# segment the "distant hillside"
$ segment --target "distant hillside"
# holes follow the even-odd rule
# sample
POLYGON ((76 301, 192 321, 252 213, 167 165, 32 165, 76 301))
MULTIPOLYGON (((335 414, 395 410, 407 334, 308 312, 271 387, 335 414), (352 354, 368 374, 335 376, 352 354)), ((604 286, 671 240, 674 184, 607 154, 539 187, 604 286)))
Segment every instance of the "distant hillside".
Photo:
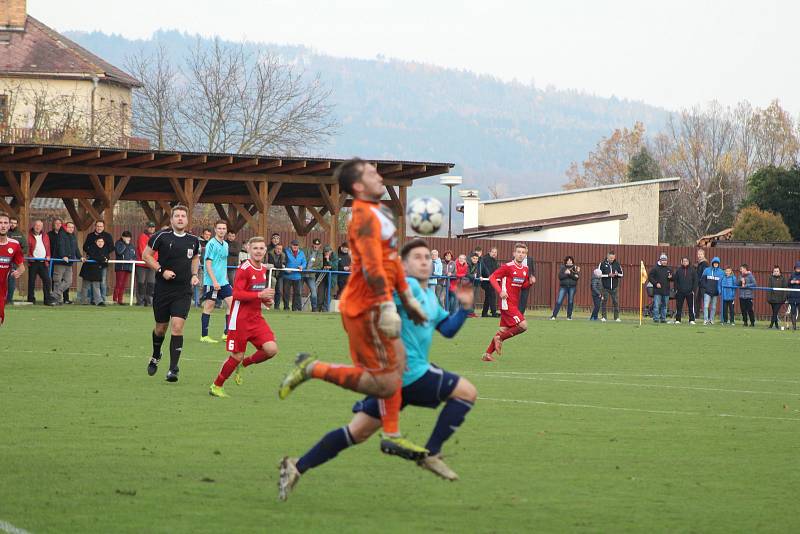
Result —
MULTIPOLYGON (((614 128, 630 126, 638 119, 650 130, 660 129, 669 112, 640 102, 598 97, 567 90, 541 89, 462 71, 397 60, 361 60, 326 56, 304 47, 253 44, 277 52, 287 61, 302 63, 310 73, 319 73, 324 82, 333 89, 333 98, 340 127, 338 135, 327 147, 311 147, 308 154, 443 161, 457 162, 456 172, 465 175, 465 186, 480 188, 486 197, 486 186, 503 183, 506 194, 533 193, 559 189, 564 181, 564 172, 571 161, 581 161, 602 136, 609 135, 614 128)), ((174 31, 160 31, 147 41, 136 41, 102 33, 64 32, 72 39, 115 64, 123 66, 125 57, 142 47, 151 48, 157 42, 163 42, 177 55, 196 43, 197 37, 174 31)))

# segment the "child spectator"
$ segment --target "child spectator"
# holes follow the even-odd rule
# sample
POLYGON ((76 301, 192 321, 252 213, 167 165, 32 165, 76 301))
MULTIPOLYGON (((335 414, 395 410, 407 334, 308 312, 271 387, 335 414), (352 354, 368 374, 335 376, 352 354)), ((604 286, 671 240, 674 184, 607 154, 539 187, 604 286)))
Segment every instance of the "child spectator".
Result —
POLYGON ((604 297, 603 296, 602 271, 598 268, 592 272, 591 287, 591 291, 593 302, 593 309, 590 318, 591 321, 598 321, 598 314, 604 297))
POLYGON ((735 320, 734 302, 736 294, 736 287, 738 283, 737 277, 734 275, 731 267, 726 266, 724 270, 724 274, 719 281, 719 292, 722 297, 722 325, 729 324, 734 326, 735 320))
POLYGON ((720 279, 724 276, 724 272, 720 267, 720 261, 719 257, 714 257, 711 262, 711 266, 704 269, 700 278, 700 287, 703 294, 703 305, 704 325, 713 325, 713 320, 715 315, 720 292, 720 279))
POLYGON ((750 270, 748 264, 742 264, 740 267, 740 279, 739 300, 744 326, 748 327, 748 318, 750 319, 750 327, 755 327, 755 318, 753 306, 753 289, 757 284, 754 276, 750 270))
POLYGON ((773 288, 768 294, 767 300, 771 307, 772 314, 769 328, 774 327, 779 330, 779 322, 778 318, 782 307, 786 301, 787 296, 785 291, 776 291, 773 289, 784 289, 788 286, 786 278, 782 273, 780 267, 776 265, 773 269, 772 273, 768 281, 768 287, 773 288))
POLYGON ((84 263, 80 272, 80 276, 83 280, 85 285, 91 287, 92 304, 99 306, 105 306, 101 288, 101 282, 104 270, 108 264, 108 256, 105 250, 105 239, 102 237, 96 237, 95 246, 88 247, 87 259, 93 261, 84 263))
POLYGON ((800 261, 797 261, 794 266, 794 270, 789 279, 788 286, 789 289, 793 289, 796 291, 790 291, 787 298, 790 308, 790 314, 793 330, 797 330, 797 323, 800 306, 800 261))
MULTIPOLYGON (((129 284, 133 263, 117 263, 115 266, 115 285, 113 295, 113 301, 119 305, 123 305, 123 298, 125 291, 129 284)), ((132 236, 131 232, 126 230, 122 233, 120 238, 115 244, 115 252, 117 260, 132 261, 136 260, 136 250, 132 242, 132 236)))
MULTIPOLYGON (((329 288, 332 282, 331 277, 332 275, 328 273, 320 274, 318 281, 318 300, 316 310, 311 310, 316 312, 329 311, 328 299, 329 295, 329 288)), ((325 245, 323 249, 322 260, 322 270, 327 271, 333 270, 335 258, 333 258, 333 250, 331 246, 325 245)))

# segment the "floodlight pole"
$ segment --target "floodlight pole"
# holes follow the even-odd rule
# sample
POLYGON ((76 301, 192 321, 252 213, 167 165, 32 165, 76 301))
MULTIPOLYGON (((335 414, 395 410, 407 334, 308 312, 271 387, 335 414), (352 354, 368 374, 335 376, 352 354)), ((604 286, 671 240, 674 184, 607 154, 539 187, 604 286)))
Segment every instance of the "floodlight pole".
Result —
POLYGON ((452 195, 453 187, 457 185, 461 185, 463 181, 462 176, 443 176, 440 180, 441 185, 446 185, 449 189, 448 219, 448 231, 447 235, 448 239, 452 237, 452 195))

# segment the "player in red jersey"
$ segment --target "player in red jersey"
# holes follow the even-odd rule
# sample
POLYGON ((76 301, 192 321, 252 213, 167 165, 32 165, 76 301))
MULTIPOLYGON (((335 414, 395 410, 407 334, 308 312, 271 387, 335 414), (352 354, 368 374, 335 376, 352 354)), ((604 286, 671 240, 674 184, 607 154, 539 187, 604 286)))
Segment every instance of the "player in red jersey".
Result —
POLYGON ((490 282, 497 293, 501 312, 500 327, 490 343, 482 358, 483 361, 494 361, 493 353, 501 354, 502 344, 504 340, 527 331, 527 322, 519 308, 520 290, 531 286, 534 279, 529 273, 528 266, 524 264, 528 249, 524 243, 516 243, 514 253, 514 260, 503 265, 490 276, 490 282))
POLYGON ((228 397, 223 388, 224 382, 236 371, 234 380, 237 385, 241 384, 240 368, 263 362, 275 356, 278 351, 275 335, 263 317, 261 309, 262 303, 270 305, 274 298, 274 289, 267 287, 268 270, 263 261, 267 253, 266 240, 262 237, 253 237, 247 243, 249 258, 238 267, 234 281, 233 296, 226 345, 230 355, 224 363, 217 377, 210 387, 210 395, 223 398, 228 397), (258 349, 248 357, 244 355, 248 342, 258 349))
POLYGON ((10 225, 10 219, 8 214, 0 212, 0 326, 4 321, 4 311, 7 292, 8 277, 11 276, 18 280, 25 270, 23 260, 22 248, 17 240, 8 237, 8 233, 10 225), (16 269, 11 270, 12 264, 17 265, 16 269))

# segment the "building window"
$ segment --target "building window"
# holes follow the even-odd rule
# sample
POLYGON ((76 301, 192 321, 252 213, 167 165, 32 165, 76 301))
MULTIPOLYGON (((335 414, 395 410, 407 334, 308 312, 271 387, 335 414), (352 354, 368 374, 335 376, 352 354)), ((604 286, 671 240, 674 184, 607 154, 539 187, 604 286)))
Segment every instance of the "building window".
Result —
POLYGON ((0 94, 0 128, 6 128, 9 118, 9 95, 4 94, 0 94))

